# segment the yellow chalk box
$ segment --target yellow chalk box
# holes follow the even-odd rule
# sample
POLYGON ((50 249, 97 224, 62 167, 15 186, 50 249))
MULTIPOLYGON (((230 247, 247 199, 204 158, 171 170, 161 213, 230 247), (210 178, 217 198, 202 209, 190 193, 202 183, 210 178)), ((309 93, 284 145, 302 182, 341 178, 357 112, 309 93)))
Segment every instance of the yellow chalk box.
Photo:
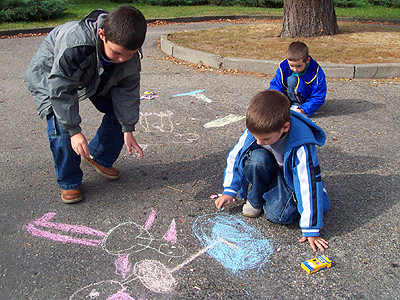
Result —
POLYGON ((332 267, 331 266, 331 260, 330 260, 324 255, 322 255, 315 258, 301 262, 301 267, 309 274, 311 274, 323 269, 332 267))

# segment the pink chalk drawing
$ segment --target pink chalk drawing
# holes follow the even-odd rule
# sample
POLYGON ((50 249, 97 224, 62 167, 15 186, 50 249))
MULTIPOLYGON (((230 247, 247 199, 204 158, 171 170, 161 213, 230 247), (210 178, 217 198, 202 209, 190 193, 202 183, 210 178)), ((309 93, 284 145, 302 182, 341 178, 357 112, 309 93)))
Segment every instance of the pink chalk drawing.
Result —
POLYGON ((135 300, 134 298, 130 297, 130 294, 125 292, 126 291, 118 291, 117 293, 108 297, 107 300, 135 300))
POLYGON ((174 257, 181 257, 186 251, 185 247, 179 243, 173 246, 164 243, 162 239, 155 239, 146 228, 150 229, 155 219, 156 211, 153 209, 144 226, 140 226, 133 222, 128 222, 122 223, 111 229, 107 233, 81 225, 73 225, 51 222, 50 220, 56 216, 57 212, 50 212, 45 214, 40 218, 22 227, 32 235, 64 243, 71 243, 97 247, 101 246, 106 252, 112 255, 123 255, 129 252, 136 252, 148 249, 152 249, 164 255, 174 257), (69 233, 88 235, 99 237, 99 239, 78 238, 46 230, 47 229, 69 233))
POLYGON ((23 227, 31 234, 59 242, 99 247, 101 243, 101 248, 109 254, 117 256, 115 260, 116 275, 123 277, 120 281, 108 280, 91 284, 80 289, 71 295, 70 300, 87 299, 98 300, 102 299, 109 300, 135 300, 130 294, 128 285, 137 279, 146 288, 155 293, 171 293, 177 284, 173 274, 192 262, 201 255, 207 253, 213 257, 225 267, 234 271, 259 268, 267 262, 272 250, 268 240, 263 238, 259 232, 242 221, 226 214, 212 214, 199 217, 193 224, 193 230, 196 236, 202 243, 204 247, 177 266, 169 268, 157 260, 145 259, 137 261, 131 269, 130 253, 151 249, 163 255, 174 257, 183 257, 187 249, 177 241, 175 219, 171 222, 168 232, 160 239, 154 239, 146 228, 151 229, 155 220, 156 212, 153 208, 144 226, 140 226, 133 222, 122 223, 111 229, 106 233, 84 226, 50 222, 52 218, 56 216, 55 212, 45 214, 40 218, 23 227), (67 233, 82 234, 96 236, 103 239, 93 240, 73 238, 65 234, 54 233, 44 229, 59 230, 67 233), (242 231, 246 232, 246 239, 242 237, 242 231), (255 259, 249 259, 249 250, 251 254, 251 258, 255 259))
POLYGON ((153 208, 151 209, 152 211, 146 222, 144 226, 144 229, 149 230, 154 222, 154 221, 156 217, 156 212, 153 208))
POLYGON ((101 237, 105 237, 106 233, 86 227, 87 226, 73 225, 50 222, 50 220, 57 214, 54 212, 49 212, 44 215, 40 218, 30 223, 24 227, 29 233, 35 236, 43 237, 49 239, 65 243, 73 243, 97 247, 102 243, 102 239, 96 240, 84 239, 76 238, 69 236, 54 233, 37 228, 36 226, 40 226, 45 228, 49 228, 67 232, 77 233, 91 235, 101 237))
POLYGON ((169 231, 167 233, 164 237, 164 238, 166 241, 172 243, 170 244, 175 244, 177 240, 176 231, 176 224, 174 219, 173 219, 170 225, 169 231))
POLYGON ((69 299, 95 299, 118 300, 136 300, 130 296, 127 290, 126 284, 135 280, 139 280, 147 288, 157 293, 170 292, 175 284, 175 280, 165 267, 160 267, 160 263, 156 261, 145 260, 140 264, 135 264, 133 272, 131 266, 129 257, 131 252, 132 253, 149 249, 156 251, 161 254, 172 257, 182 257, 186 252, 186 248, 177 242, 176 231, 176 224, 173 219, 169 229, 162 239, 156 239, 148 232, 155 222, 156 216, 156 211, 151 208, 151 212, 143 227, 133 222, 128 222, 122 223, 110 229, 107 233, 88 227, 80 225, 73 225, 53 222, 52 219, 58 214, 54 212, 45 213, 41 218, 31 222, 23 227, 29 234, 58 242, 96 247, 100 247, 109 254, 117 256, 114 263, 116 269, 115 274, 122 277, 122 282, 110 280, 92 284, 77 291, 69 299), (70 233, 96 237, 92 239, 84 237, 80 238, 67 235, 70 233), (160 274, 168 274, 161 283, 154 282, 160 274))
POLYGON ((130 271, 130 267, 129 254, 125 254, 127 255, 118 256, 118 257, 115 261, 116 273, 117 275, 121 275, 124 280, 126 276, 126 274, 130 271))

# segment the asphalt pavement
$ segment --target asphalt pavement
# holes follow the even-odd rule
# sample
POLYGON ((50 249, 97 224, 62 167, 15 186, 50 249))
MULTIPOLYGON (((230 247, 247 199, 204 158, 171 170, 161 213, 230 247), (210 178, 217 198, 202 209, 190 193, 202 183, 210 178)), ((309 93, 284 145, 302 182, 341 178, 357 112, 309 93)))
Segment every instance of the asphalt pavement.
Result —
MULTIPOLYGON (((236 201, 223 212, 217 212, 210 197, 221 192, 226 155, 236 142, 245 126, 244 117, 249 100, 253 94, 268 87, 271 76, 223 73, 198 69, 166 59, 157 46, 157 38, 169 32, 217 26, 233 25, 229 23, 194 23, 150 27, 144 47, 141 91, 154 91, 159 96, 141 103, 141 117, 135 136, 145 153, 145 159, 129 156, 124 149, 115 165, 121 172, 120 180, 109 182, 84 165, 83 201, 73 205, 62 204, 46 135, 45 123, 37 116, 32 98, 23 81, 23 75, 28 62, 44 37, 0 39, 0 160, 3 170, 0 175, 0 299, 137 299, 400 299, 400 273, 399 242, 400 216, 399 191, 400 141, 399 83, 388 80, 355 79, 329 79, 326 103, 312 118, 327 134, 326 144, 318 149, 322 175, 331 200, 331 210, 324 217, 325 225, 321 233, 330 243, 325 255, 332 261, 332 267, 308 275, 301 267, 301 262, 317 256, 307 244, 300 244, 301 231, 297 225, 283 226, 271 224, 263 218, 249 219, 241 216, 242 201, 236 201)), ((83 133, 92 139, 102 117, 88 101, 82 101, 81 107, 83 133)))

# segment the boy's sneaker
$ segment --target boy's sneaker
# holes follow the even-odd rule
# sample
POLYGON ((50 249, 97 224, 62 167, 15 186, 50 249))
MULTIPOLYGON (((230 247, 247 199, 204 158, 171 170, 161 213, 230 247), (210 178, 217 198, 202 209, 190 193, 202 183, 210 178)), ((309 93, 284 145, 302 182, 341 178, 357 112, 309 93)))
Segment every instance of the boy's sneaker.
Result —
POLYGON ((244 216, 249 217, 255 218, 259 216, 262 212, 262 209, 253 208, 251 204, 250 204, 247 200, 245 204, 244 204, 242 212, 244 216))
POLYGON ((111 180, 115 180, 119 178, 119 171, 115 168, 114 167, 108 168, 102 166, 95 162, 91 159, 90 158, 82 157, 82 162, 87 165, 95 169, 96 172, 100 174, 104 177, 111 180))

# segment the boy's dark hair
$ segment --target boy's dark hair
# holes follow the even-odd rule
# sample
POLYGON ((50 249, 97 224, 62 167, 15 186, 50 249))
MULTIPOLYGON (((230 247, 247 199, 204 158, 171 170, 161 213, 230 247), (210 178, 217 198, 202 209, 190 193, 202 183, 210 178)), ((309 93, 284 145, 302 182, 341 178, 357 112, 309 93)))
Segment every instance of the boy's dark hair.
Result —
POLYGON ((103 24, 103 28, 106 41, 108 41, 121 46, 128 50, 138 50, 143 44, 145 39, 147 28, 147 23, 142 13, 137 9, 131 6, 125 5, 121 5, 109 13, 103 24))
POLYGON ((285 123, 290 122, 290 113, 291 101, 282 93, 275 90, 265 90, 254 95, 250 102, 246 116, 246 126, 249 131, 254 134, 267 134, 280 131, 284 127, 285 123))
POLYGON ((287 50, 287 59, 290 61, 297 61, 301 60, 305 63, 309 56, 309 51, 307 45, 302 42, 298 41, 295 42, 292 42, 289 46, 287 50))

